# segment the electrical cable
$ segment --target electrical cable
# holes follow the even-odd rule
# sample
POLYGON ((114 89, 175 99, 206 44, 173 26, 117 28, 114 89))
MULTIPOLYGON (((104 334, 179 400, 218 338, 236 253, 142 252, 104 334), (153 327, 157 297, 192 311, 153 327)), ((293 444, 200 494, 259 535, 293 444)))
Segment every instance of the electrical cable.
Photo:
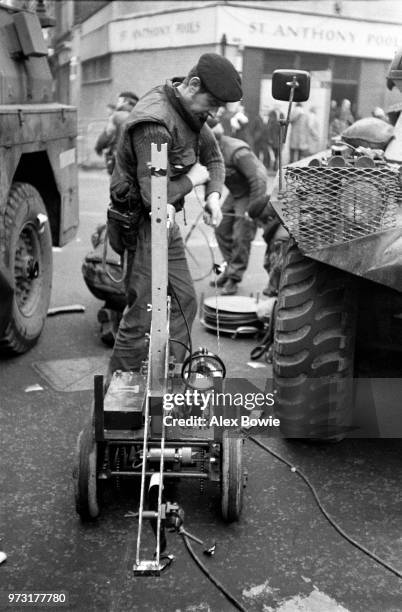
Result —
POLYGON ((242 612, 247 612, 246 608, 225 588, 210 572, 206 566, 202 562, 193 549, 187 537, 184 533, 180 532, 179 533, 181 536, 190 555, 193 559, 197 565, 205 575, 218 589, 233 605, 236 609, 242 612))
MULTIPOLYGON (((197 226, 203 214, 203 209, 198 215, 196 219, 193 223, 189 230, 184 239, 184 243, 185 245, 191 236, 194 230, 197 226)), ((201 203, 197 194, 197 198, 200 204, 202 204, 201 203)))
MULTIPOLYGON (((197 226, 199 231, 204 239, 209 251, 212 263, 210 267, 207 272, 202 275, 198 277, 192 279, 196 282, 203 280, 209 276, 214 269, 215 259, 213 249, 210 244, 208 237, 205 232, 201 227, 198 227, 199 222, 204 212, 202 209, 193 223, 189 230, 184 239, 184 244, 185 248, 197 265, 199 264, 193 255, 187 243, 193 232, 197 226)), ((196 198, 202 207, 202 204, 196 191, 196 198)))
MULTIPOLYGON (((195 259, 187 245, 187 243, 194 230, 198 225, 201 219, 205 212, 204 207, 201 201, 198 193, 196 189, 194 191, 197 201, 201 208, 201 210, 192 225, 189 231, 184 239, 184 244, 186 249, 189 253, 192 258, 195 259)), ((200 232, 204 239, 208 248, 210 255, 212 263, 210 269, 206 273, 199 277, 192 279, 196 282, 203 280, 209 276, 214 271, 215 265, 215 258, 213 249, 205 232, 201 227, 198 227, 198 231, 200 232)))
MULTIPOLYGON (((241 603, 213 576, 195 553, 187 537, 184 533, 180 533, 181 536, 190 555, 201 570, 206 576, 221 592, 233 605, 238 610, 241 612, 248 612, 241 603)), ((169 282, 168 289, 169 287, 177 303, 185 324, 187 332, 190 350, 190 367, 188 377, 191 377, 191 357, 193 353, 191 335, 188 323, 180 302, 172 284, 169 282)), ((208 241, 208 243, 214 262, 214 255, 208 241)), ((200 217, 199 215, 197 222, 200 217)))
POLYGON ((325 508, 322 503, 315 488, 311 483, 306 475, 289 461, 261 442, 254 437, 249 435, 247 431, 242 430, 245 436, 261 448, 289 467, 290 467, 291 471, 299 475, 311 491, 319 509, 324 516, 334 529, 347 541, 374 561, 392 573, 399 578, 402 578, 402 572, 401 572, 388 563, 347 534, 342 528, 331 516, 325 508))
POLYGON ((168 282, 168 290, 169 292, 169 288, 172 293, 174 298, 177 303, 178 307, 185 324, 188 340, 189 352, 191 356, 193 352, 192 347, 192 345, 191 333, 187 319, 182 308, 182 306, 174 288, 171 282, 169 280, 168 282))
MULTIPOLYGON (((217 344, 217 351, 218 357, 221 353, 220 346, 220 324, 219 317, 218 298, 217 275, 217 271, 219 267, 216 263, 214 252, 210 244, 207 236, 205 236, 211 254, 212 260, 212 267, 209 274, 214 273, 215 298, 216 304, 216 309, 215 307, 216 315, 216 322, 217 344)), ((197 191, 195 190, 196 197, 199 203, 203 210, 203 205, 199 198, 197 191)))
POLYGON ((186 349, 186 351, 190 353, 190 347, 183 342, 177 339, 171 338, 169 338, 169 342, 173 342, 179 344, 184 348, 186 349))

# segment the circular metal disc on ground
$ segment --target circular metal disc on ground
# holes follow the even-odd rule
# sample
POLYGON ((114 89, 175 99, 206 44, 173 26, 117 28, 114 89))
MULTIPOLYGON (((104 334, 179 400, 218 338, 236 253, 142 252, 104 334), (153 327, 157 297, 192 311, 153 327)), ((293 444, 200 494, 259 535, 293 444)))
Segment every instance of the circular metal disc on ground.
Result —
MULTIPOLYGON (((251 325, 243 326, 235 326, 232 328, 225 326, 224 327, 220 326, 219 331, 220 334, 240 335, 253 335, 260 331, 259 327, 251 325)), ((217 333, 217 326, 209 324, 205 320, 201 319, 200 322, 203 327, 210 331, 217 333)))
POLYGON ((207 316, 211 317, 216 318, 218 311, 218 316, 222 321, 226 320, 227 321, 233 321, 241 319, 242 320, 253 321, 257 319, 256 313, 241 313, 235 312, 231 313, 226 311, 218 310, 207 307, 203 307, 202 312, 207 316))
MULTIPOLYGON (((255 325, 255 324, 259 325, 259 320, 255 317, 244 317, 238 316, 231 318, 224 318, 219 314, 219 324, 229 326, 248 325, 255 325)), ((216 315, 212 316, 204 312, 204 320, 209 323, 216 325, 217 323, 217 319, 216 315)))
POLYGON ((256 302, 254 298, 243 296, 212 296, 204 299, 204 305, 214 310, 218 309, 220 311, 235 313, 256 313, 256 302))
POLYGON ((232 311, 232 312, 220 309, 212 308, 204 304, 202 308, 203 312, 211 316, 215 316, 218 311, 219 316, 225 319, 231 320, 237 318, 244 318, 253 319, 257 318, 256 311, 250 312, 232 311))

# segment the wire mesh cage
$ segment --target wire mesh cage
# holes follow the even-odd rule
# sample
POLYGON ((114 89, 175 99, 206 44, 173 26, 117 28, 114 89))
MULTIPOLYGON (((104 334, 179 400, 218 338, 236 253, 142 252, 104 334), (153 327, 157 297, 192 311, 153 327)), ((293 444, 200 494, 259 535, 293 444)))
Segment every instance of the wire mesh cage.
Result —
POLYGON ((280 195, 283 219, 288 230, 302 249, 306 252, 333 245, 347 242, 385 230, 392 229, 398 224, 398 211, 402 203, 402 190, 400 185, 398 169, 386 164, 368 168, 351 166, 335 167, 320 166, 316 167, 285 167, 284 180, 285 188, 280 195))

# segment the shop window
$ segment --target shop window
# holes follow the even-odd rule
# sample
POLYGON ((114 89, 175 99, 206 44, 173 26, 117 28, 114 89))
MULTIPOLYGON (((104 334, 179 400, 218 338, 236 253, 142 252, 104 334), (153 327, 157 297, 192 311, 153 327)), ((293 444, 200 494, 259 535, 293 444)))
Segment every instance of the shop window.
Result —
POLYGON ((357 81, 359 78, 359 74, 360 60, 357 58, 339 57, 333 57, 333 78, 346 81, 357 81))
POLYGON ((296 53, 284 52, 279 52, 267 50, 264 54, 264 64, 263 69, 264 75, 270 75, 277 69, 290 69, 295 68, 296 57, 296 53))
POLYGON ((298 68, 302 70, 312 71, 323 70, 327 70, 329 67, 329 57, 327 56, 314 54, 300 53, 299 56, 299 64, 298 68))
POLYGON ((103 80, 107 80, 111 78, 110 71, 111 70, 110 63, 110 55, 106 55, 94 58, 93 58, 82 63, 82 83, 89 83, 103 80))

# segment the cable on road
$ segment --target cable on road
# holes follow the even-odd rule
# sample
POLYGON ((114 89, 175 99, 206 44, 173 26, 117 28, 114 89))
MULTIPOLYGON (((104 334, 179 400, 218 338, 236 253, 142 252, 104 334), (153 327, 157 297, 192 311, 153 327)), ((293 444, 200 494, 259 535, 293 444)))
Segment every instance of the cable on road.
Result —
POLYGON ((215 578, 194 551, 187 536, 183 532, 179 532, 190 555, 193 559, 197 565, 206 576, 218 589, 232 604, 235 608, 241 612, 247 612, 242 603, 238 601, 222 583, 215 578))
POLYGON ((298 468, 285 458, 266 445, 261 442, 247 432, 243 431, 246 437, 258 446, 286 465, 303 480, 310 490, 321 512, 334 529, 347 541, 352 545, 365 554, 371 559, 399 578, 402 578, 402 572, 401 572, 361 544, 345 532, 341 526, 333 519, 323 505, 315 488, 305 474, 298 468))
POLYGON ((191 251, 190 247, 187 244, 195 228, 198 228, 198 230, 201 234, 208 248, 210 254, 211 260, 211 265, 207 272, 202 274, 198 277, 193 279, 195 281, 200 281, 210 276, 214 269, 215 259, 214 252, 207 235, 203 229, 199 227, 199 223, 204 213, 204 208, 196 189, 195 192, 196 198, 201 208, 201 210, 198 215, 196 219, 193 223, 184 239, 184 244, 185 248, 191 257, 195 262, 198 266, 198 263, 191 251))

